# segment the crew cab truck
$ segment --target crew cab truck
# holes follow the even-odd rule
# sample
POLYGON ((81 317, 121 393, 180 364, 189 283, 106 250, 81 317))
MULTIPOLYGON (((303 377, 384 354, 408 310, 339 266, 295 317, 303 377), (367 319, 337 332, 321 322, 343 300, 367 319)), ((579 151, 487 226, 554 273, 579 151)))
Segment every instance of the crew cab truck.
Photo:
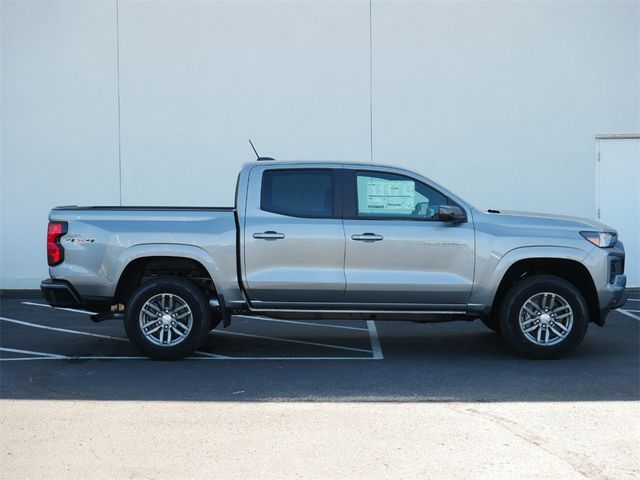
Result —
POLYGON ((602 326, 609 311, 625 303, 624 250, 615 230, 591 220, 568 217, 479 210, 441 186, 416 173, 392 166, 353 163, 260 161, 244 165, 237 180, 235 208, 123 207, 57 207, 50 211, 47 244, 50 278, 40 284, 45 298, 54 307, 82 307, 99 313, 94 319, 122 318, 129 339, 153 359, 179 359, 194 352, 219 323, 228 326, 233 315, 246 314, 283 318, 365 319, 432 321, 481 319, 488 328, 500 333, 517 354, 540 359, 561 357, 581 344, 590 322, 602 326))

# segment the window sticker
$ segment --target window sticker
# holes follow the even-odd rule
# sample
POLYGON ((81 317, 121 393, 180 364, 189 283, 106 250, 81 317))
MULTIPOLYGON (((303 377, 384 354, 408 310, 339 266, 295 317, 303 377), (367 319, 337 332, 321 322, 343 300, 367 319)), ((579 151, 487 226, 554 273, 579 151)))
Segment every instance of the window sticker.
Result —
POLYGON ((415 206, 415 182, 411 180, 390 180, 368 177, 358 177, 359 194, 359 213, 381 213, 385 212, 396 213, 411 213, 415 206), (362 197, 362 192, 366 195, 364 199, 362 197))

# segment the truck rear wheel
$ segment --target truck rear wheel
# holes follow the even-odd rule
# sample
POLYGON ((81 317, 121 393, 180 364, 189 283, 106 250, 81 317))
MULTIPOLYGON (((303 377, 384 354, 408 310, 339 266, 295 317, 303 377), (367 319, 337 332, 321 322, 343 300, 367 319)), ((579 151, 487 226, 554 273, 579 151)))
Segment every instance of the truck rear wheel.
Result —
POLYGON ((517 353, 528 358, 543 359, 560 358, 575 349, 582 341, 587 331, 589 318, 586 302, 577 288, 565 280, 551 275, 534 275, 515 284, 504 297, 500 313, 500 330, 506 342, 517 353))
POLYGON ((151 358, 161 360, 176 360, 191 354, 204 343, 211 324, 211 315, 205 295, 191 282, 177 278, 162 278, 146 282, 135 291, 128 302, 125 323, 125 330, 130 340, 151 358))

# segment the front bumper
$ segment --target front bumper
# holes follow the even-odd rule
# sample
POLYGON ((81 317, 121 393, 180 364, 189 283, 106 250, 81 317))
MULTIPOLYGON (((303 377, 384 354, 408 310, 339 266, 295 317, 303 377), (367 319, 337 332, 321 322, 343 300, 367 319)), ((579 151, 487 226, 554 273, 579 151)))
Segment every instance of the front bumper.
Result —
POLYGON ((620 275, 615 275, 612 283, 607 286, 606 291, 601 291, 600 294, 601 299, 606 298, 604 306, 601 301, 600 316, 603 322, 611 310, 621 307, 626 303, 628 296, 626 289, 626 276, 622 274, 620 275))
POLYGON ((81 306, 82 302, 79 296, 73 287, 65 281, 59 280, 47 279, 42 281, 40 287, 45 301, 50 305, 56 307, 76 307, 81 306))

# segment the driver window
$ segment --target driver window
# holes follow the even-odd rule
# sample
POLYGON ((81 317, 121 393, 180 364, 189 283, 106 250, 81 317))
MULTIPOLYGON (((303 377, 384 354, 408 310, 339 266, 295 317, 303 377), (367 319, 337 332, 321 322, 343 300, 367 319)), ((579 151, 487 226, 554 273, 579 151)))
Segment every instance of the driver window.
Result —
POLYGON ((438 206, 447 204, 447 198, 430 187, 411 178, 400 175, 378 172, 356 172, 357 218, 406 219, 437 220, 438 206))

